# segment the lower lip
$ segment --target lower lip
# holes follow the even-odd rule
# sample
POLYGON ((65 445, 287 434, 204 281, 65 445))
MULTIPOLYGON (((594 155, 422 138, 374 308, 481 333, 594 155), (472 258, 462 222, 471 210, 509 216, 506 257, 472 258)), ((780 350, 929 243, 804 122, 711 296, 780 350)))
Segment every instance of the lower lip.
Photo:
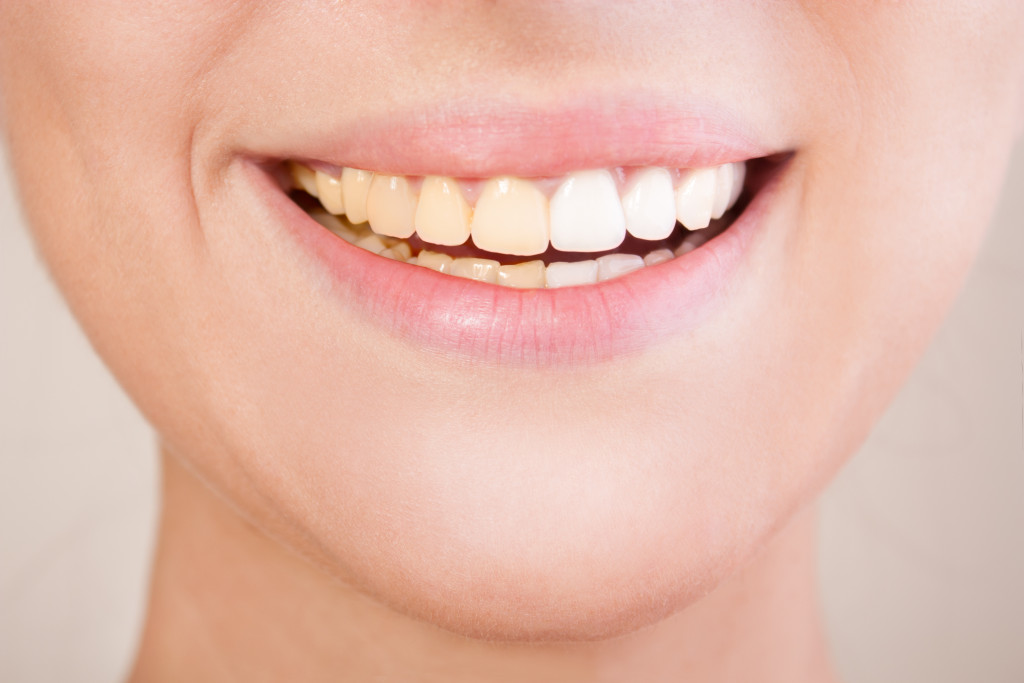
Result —
POLYGON ((261 195, 269 200, 272 215, 332 284, 348 310, 355 309, 376 326, 418 350, 444 354, 458 360, 492 364, 532 366, 567 366, 599 362, 623 355, 638 353, 668 338, 695 329, 727 304, 730 288, 752 244, 752 237, 764 220, 779 174, 761 188, 743 213, 729 228, 697 249, 664 263, 593 285, 555 289, 520 290, 459 278, 381 257, 346 242, 320 226, 301 210, 263 169, 252 164, 261 195))

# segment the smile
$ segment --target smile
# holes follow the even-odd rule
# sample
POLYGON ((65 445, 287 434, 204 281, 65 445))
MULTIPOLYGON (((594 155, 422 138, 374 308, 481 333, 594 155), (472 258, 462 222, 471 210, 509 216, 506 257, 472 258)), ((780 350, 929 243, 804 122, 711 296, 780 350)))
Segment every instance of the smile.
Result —
POLYGON ((249 140, 241 168, 255 210, 246 221, 258 223, 282 250, 276 263, 305 278, 305 294, 336 308, 339 319, 359 320, 377 333, 379 343, 399 343, 414 351, 476 363, 549 367, 601 362, 698 329, 748 291, 759 270, 742 266, 776 230, 769 230, 792 153, 743 133, 728 114, 704 115, 637 96, 538 109, 510 108, 504 103, 471 102, 436 114, 400 113, 318 134, 313 128, 285 127, 269 141, 249 140))
POLYGON ((528 179, 506 176, 465 181, 443 176, 408 177, 348 168, 334 174, 294 162, 289 164, 289 175, 296 200, 317 223, 348 243, 382 257, 455 276, 523 290, 591 285, 684 256, 726 230, 736 216, 735 208, 743 190, 747 167, 743 161, 699 169, 621 168, 576 171, 557 178, 528 179))

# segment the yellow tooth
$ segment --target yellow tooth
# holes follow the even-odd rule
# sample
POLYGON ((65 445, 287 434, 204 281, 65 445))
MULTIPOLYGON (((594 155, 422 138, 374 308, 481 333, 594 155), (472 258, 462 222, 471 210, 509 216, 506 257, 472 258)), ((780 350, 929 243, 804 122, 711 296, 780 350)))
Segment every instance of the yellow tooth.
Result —
POLYGON ((512 265, 501 265, 498 271, 497 284, 517 288, 545 288, 546 270, 544 262, 540 260, 535 260, 528 262, 512 265))
POLYGON ((373 172, 352 168, 343 168, 341 179, 343 201, 349 221, 354 224, 359 224, 367 221, 366 205, 371 183, 373 176, 373 172))
POLYGON ((458 258, 453 260, 451 265, 450 274, 456 276, 496 284, 500 266, 499 262, 487 259, 471 258, 458 258))
POLYGON ((548 248, 550 232, 548 200, 530 181, 505 176, 491 179, 485 185, 477 202, 472 221, 471 231, 474 244, 482 250, 513 255, 534 255, 543 253, 548 248))
POLYGON ((416 258, 418 265, 435 270, 442 273, 449 273, 454 259, 449 255, 422 249, 416 258))
POLYGON ((372 230, 378 234, 401 238, 408 238, 413 234, 416 209, 416 197, 409 185, 408 180, 402 176, 375 175, 371 183, 366 203, 367 216, 372 230))
POLYGON ((317 195, 323 207, 332 214, 336 215, 340 215, 344 213, 344 207, 342 195, 342 190, 340 178, 336 178, 320 171, 316 171, 315 176, 317 195))
POLYGON ((424 179, 415 216, 415 230, 419 237, 425 241, 436 245, 454 246, 464 244, 470 235, 470 223, 473 211, 464 198, 456 180, 445 177, 429 176, 424 179))
POLYGON ((290 162, 289 167, 291 177, 295 187, 304 191, 312 196, 317 197, 316 177, 316 173, 311 169, 295 162, 290 162))
POLYGON ((338 217, 327 212, 322 209, 314 208, 309 211, 309 216, 319 224, 340 237, 351 243, 353 243, 361 236, 344 224, 338 217))
POLYGON ((359 247, 372 252, 375 254, 379 254, 388 248, 379 236, 371 233, 355 242, 355 246, 359 247))

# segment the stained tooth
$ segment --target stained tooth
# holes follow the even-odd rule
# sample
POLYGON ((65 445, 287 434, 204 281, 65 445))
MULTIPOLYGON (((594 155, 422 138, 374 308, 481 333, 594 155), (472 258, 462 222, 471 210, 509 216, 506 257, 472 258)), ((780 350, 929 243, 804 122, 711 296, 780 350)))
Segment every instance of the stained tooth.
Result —
POLYGON ((340 215, 344 213, 344 207, 341 182, 340 178, 336 178, 320 171, 316 171, 315 178, 317 193, 321 203, 326 210, 332 214, 336 215, 340 215))
POLYGON ((622 206, 625 217, 626 228, 630 234, 638 238, 648 240, 659 240, 667 238, 673 231, 676 221, 675 199, 671 176, 667 170, 660 168, 646 168, 639 172, 631 181, 630 188, 622 199, 622 206))
POLYGON ((613 177, 607 170, 591 170, 572 173, 563 182, 551 200, 551 246, 558 250, 572 252, 587 252, 602 251, 618 247, 625 237, 625 219, 613 177))
POLYGON ((485 184, 477 201, 471 224, 472 241, 478 248, 488 251, 513 255, 536 255, 546 251, 550 234, 547 198, 529 181, 506 176, 491 179, 485 184))
POLYGON ((645 266, 649 267, 664 262, 668 261, 673 259, 675 255, 670 249, 658 249, 647 254, 643 259, 645 266))
POLYGON ((293 162, 289 163, 291 177, 294 185, 308 194, 315 197, 317 196, 316 177, 316 173, 311 169, 301 164, 293 162))
POLYGON ((354 224, 359 224, 367 221, 367 213, 366 209, 367 199, 373 176, 373 172, 352 168, 343 168, 341 179, 343 201, 349 221, 354 224))
POLYGON ((450 275, 491 283, 496 283, 500 266, 499 262, 487 259, 471 258, 458 258, 453 260, 450 269, 450 275))
POLYGON ((309 216, 319 224, 348 242, 353 243, 361 236, 342 222, 338 217, 327 212, 322 209, 314 208, 309 211, 309 216))
POLYGON ((684 177, 675 194, 676 202, 676 217, 688 230, 696 230, 706 228, 710 223, 715 196, 716 174, 716 168, 690 169, 684 177))
POLYGON ((396 260, 407 261, 411 256, 411 246, 406 242, 402 241, 386 248, 380 255, 396 260))
POLYGON ((497 284, 517 288, 544 288, 546 282, 544 261, 535 260, 523 263, 511 265, 501 265, 498 271, 497 284))
POLYGON ((546 271, 546 284, 548 288, 553 288, 592 284, 597 282, 598 276, 598 265, 596 260, 588 260, 575 262, 555 262, 548 265, 546 271))
POLYGON ((632 254, 609 254, 596 259, 598 267, 598 280, 602 281, 621 276, 644 267, 644 260, 640 256, 632 254))
POLYGON ((724 164, 716 168, 715 193, 712 205, 711 219, 718 219, 722 217, 728 208, 729 200, 732 194, 734 178, 734 168, 733 164, 724 164))
POLYGON ((367 217, 373 231, 379 234, 400 238, 408 238, 413 234, 417 200, 407 180, 404 176, 375 175, 371 183, 366 202, 367 217))
POLYGON ((727 210, 733 207, 738 199, 743 189, 746 175, 746 162, 737 162, 733 164, 733 182, 729 199, 727 205, 727 210))
POLYGON ((357 240, 354 244, 358 247, 362 248, 375 254, 379 254, 388 248, 379 236, 371 233, 357 240))
POLYGON ((453 178, 429 176, 424 179, 414 220, 415 230, 421 239, 432 244, 454 246, 464 244, 470 235, 470 223, 473 211, 464 198, 457 182, 453 178))
POLYGON ((442 273, 449 273, 454 259, 449 255, 422 249, 416 258, 418 265, 435 270, 442 273))

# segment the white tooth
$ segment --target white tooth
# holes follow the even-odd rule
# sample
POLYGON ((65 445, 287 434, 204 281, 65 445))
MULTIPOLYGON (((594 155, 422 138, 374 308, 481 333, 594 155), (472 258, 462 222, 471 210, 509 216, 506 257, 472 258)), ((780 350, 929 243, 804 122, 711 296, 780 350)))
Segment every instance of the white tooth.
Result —
POLYGON ((554 288, 583 285, 596 283, 598 278, 598 265, 595 259, 575 262, 555 262, 548 265, 546 272, 546 284, 548 288, 554 288))
POLYGON ((673 259, 675 255, 670 249, 658 249, 647 254, 643 259, 645 266, 653 266, 673 259))
POLYGON ((512 265, 503 265, 499 267, 497 282, 500 285, 517 288, 545 288, 546 279, 544 262, 540 260, 536 260, 512 265))
POLYGON ((367 221, 366 204, 373 176, 373 172, 347 167, 343 169, 341 178, 343 201, 349 221, 354 224, 359 224, 367 221))
POLYGON ((549 237, 548 200, 533 183, 527 180, 506 176, 488 180, 482 190, 473 214, 471 232, 474 245, 483 250, 498 253, 523 256, 540 254, 547 250, 549 237))
POLYGON ((405 176, 374 175, 366 201, 366 210, 369 222, 373 231, 379 234, 399 238, 409 238, 413 233, 417 199, 405 176))
POLYGON ((290 162, 289 167, 291 177, 295 187, 302 190, 313 197, 317 197, 316 178, 316 173, 311 169, 301 164, 290 162))
POLYGON ((724 164, 716 167, 715 194, 712 206, 711 219, 718 219, 722 217, 728 208, 730 198, 732 194, 734 177, 734 168, 733 164, 724 164))
POLYGON ((354 242, 355 246, 362 248, 375 254, 379 254, 388 248, 378 235, 372 233, 354 242))
POLYGON ((746 166, 745 162, 737 162, 733 164, 733 181, 730 196, 727 205, 727 210, 733 207, 741 194, 745 180, 746 174, 746 166))
POLYGON ((561 251, 572 252, 592 252, 613 249, 619 246, 625 238, 625 218, 614 180, 608 170, 591 170, 572 173, 562 183, 551 200, 551 246, 561 251))
POLYGON ((688 230, 696 230, 708 227, 710 222, 715 195, 716 171, 713 167, 703 169, 692 169, 686 172, 680 185, 676 190, 676 217, 688 230))
POLYGON ((324 173, 321 171, 316 171, 315 178, 317 193, 321 203, 326 210, 332 214, 336 215, 340 215, 344 213, 344 206, 343 202, 341 180, 324 173))
POLYGON ((674 253, 678 256, 680 256, 694 250, 709 240, 710 238, 707 233, 696 232, 686 236, 683 241, 674 253))
POLYGON ((422 249, 416 258, 418 265, 443 273, 449 273, 454 259, 449 255, 422 249))
POLYGON ((470 223, 473 211, 464 198, 457 182, 453 178, 429 176, 424 179, 415 216, 415 231, 421 239, 432 244, 454 246, 464 244, 470 235, 470 223))
POLYGON ((496 283, 500 266, 499 262, 487 259, 471 258, 458 258, 453 260, 450 269, 450 274, 457 277, 461 277, 491 283, 496 283))
POLYGON ((630 188, 622 199, 622 206, 625 217, 626 228, 631 235, 640 239, 651 240, 659 240, 667 238, 672 232, 676 223, 675 197, 670 173, 662 168, 646 168, 639 172, 631 181, 630 188))
POLYGON ((644 261, 642 257, 632 254, 610 254, 598 258, 596 261, 598 266, 598 280, 602 281, 621 276, 644 267, 644 261))

